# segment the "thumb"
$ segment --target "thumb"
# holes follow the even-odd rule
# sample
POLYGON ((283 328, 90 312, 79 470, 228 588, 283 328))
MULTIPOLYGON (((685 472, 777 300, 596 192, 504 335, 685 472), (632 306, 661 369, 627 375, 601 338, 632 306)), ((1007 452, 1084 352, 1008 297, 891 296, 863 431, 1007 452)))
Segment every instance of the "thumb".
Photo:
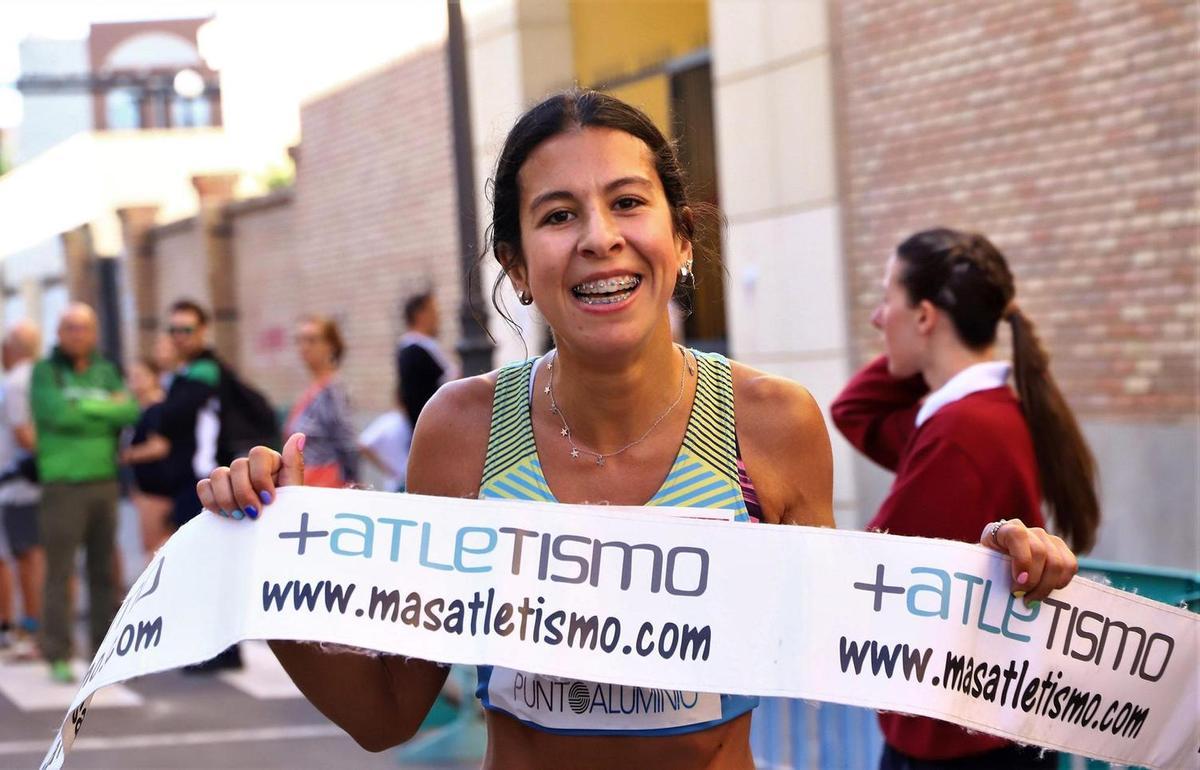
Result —
POLYGON ((282 453, 282 464, 278 474, 278 486, 285 486, 304 485, 304 462, 303 451, 306 439, 305 435, 301 433, 293 433, 285 443, 282 453))

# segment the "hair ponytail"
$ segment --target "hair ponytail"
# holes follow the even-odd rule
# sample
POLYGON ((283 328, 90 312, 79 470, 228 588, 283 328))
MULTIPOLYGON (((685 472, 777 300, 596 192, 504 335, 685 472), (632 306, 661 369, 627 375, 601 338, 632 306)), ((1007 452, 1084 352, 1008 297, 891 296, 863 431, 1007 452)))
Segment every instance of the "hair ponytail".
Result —
POLYGON ((1000 319, 1008 320, 1012 328, 1015 387, 1032 440, 1044 500, 1055 528, 1076 552, 1086 552, 1093 546, 1100 516, 1095 488, 1096 464, 1076 420, 1050 374, 1048 358, 1029 319, 1015 305, 1016 286, 1004 255, 984 236, 942 227, 916 233, 897 246, 896 255, 904 263, 900 278, 912 304, 927 300, 950 315, 959 339, 971 349, 982 350, 994 344, 1000 319))
POLYGON ((1100 514, 1095 488, 1096 464, 1077 422, 1049 370, 1049 360, 1032 323, 1016 306, 1010 306, 1004 317, 1011 325, 1015 385, 1032 439, 1045 501, 1056 528, 1076 552, 1085 553, 1094 545, 1100 514))

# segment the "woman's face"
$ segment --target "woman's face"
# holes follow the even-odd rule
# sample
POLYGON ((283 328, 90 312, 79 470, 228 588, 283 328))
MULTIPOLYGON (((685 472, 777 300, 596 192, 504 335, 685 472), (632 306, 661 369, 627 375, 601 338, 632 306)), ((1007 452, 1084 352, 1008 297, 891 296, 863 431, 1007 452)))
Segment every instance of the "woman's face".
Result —
POLYGON ((919 332, 918 316, 922 311, 910 304, 908 294, 898 278, 902 266, 894 254, 886 263, 883 297, 871 317, 871 323, 883 333, 889 373, 896 377, 909 377, 921 371, 923 364, 924 338, 919 332))
POLYGON ((625 131, 603 128, 587 128, 560 133, 536 147, 519 170, 520 223, 523 254, 509 273, 517 289, 530 292, 561 346, 609 353, 635 349, 657 330, 669 332, 668 306, 680 267, 691 257, 691 244, 674 232, 672 214, 648 146, 625 131))
POLYGON ((310 322, 303 322, 297 328, 295 340, 299 354, 306 367, 313 371, 325 369, 333 363, 332 348, 322 334, 318 324, 310 322))

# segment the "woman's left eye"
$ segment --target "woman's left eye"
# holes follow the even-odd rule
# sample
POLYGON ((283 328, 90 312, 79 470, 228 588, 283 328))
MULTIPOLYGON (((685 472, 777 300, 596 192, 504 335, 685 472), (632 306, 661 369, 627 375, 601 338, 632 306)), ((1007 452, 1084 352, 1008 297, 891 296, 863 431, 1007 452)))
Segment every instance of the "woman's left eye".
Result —
POLYGON ((639 199, 627 196, 618 199, 614 204, 614 207, 620 210, 626 210, 634 208, 641 205, 642 203, 639 199))

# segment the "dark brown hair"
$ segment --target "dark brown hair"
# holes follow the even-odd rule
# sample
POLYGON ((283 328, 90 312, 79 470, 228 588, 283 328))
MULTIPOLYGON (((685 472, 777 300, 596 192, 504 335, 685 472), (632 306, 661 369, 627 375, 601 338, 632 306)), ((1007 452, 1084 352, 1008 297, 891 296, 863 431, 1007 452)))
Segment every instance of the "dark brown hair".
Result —
POLYGON ((519 171, 531 153, 545 141, 559 134, 588 127, 601 127, 623 131, 641 140, 649 149, 669 207, 675 232, 692 244, 695 259, 702 259, 705 255, 696 253, 701 230, 719 223, 719 215, 714 207, 690 203, 687 179, 674 146, 645 113, 619 99, 594 90, 570 89, 550 96, 531 108, 520 117, 508 134, 491 181, 492 219, 488 228, 487 241, 493 255, 503 268, 492 289, 492 301, 498 312, 512 323, 498 302, 499 291, 511 265, 505 264, 500 252, 502 246, 507 247, 518 264, 523 258, 521 248, 519 171))
POLYGON ((330 317, 319 315, 308 315, 301 318, 301 323, 310 323, 317 326, 320 337, 331 347, 334 364, 340 364, 345 352, 344 340, 337 323, 330 317))
POLYGON ((175 301, 170 308, 170 313, 183 312, 189 312, 195 315, 199 326, 203 327, 208 325, 209 319, 208 313, 196 302, 190 299, 183 298, 175 301))
POLYGON ((408 298, 403 305, 403 314, 406 326, 412 326, 415 321, 418 314, 432 301, 434 296, 431 291, 424 291, 408 298))
POLYGON ((973 349, 984 349, 995 342, 999 322, 1004 319, 1011 325, 1015 385, 1032 438, 1043 494, 1053 523, 1075 551, 1082 553, 1092 548, 1101 515, 1095 490, 1096 463, 1074 416, 1049 371, 1049 357, 1039 341, 1033 324, 1015 304, 1015 282, 1004 256, 985 236, 938 227, 911 236, 897 247, 896 254, 903 266, 899 278, 913 306, 925 299, 948 314, 962 343, 973 349))

